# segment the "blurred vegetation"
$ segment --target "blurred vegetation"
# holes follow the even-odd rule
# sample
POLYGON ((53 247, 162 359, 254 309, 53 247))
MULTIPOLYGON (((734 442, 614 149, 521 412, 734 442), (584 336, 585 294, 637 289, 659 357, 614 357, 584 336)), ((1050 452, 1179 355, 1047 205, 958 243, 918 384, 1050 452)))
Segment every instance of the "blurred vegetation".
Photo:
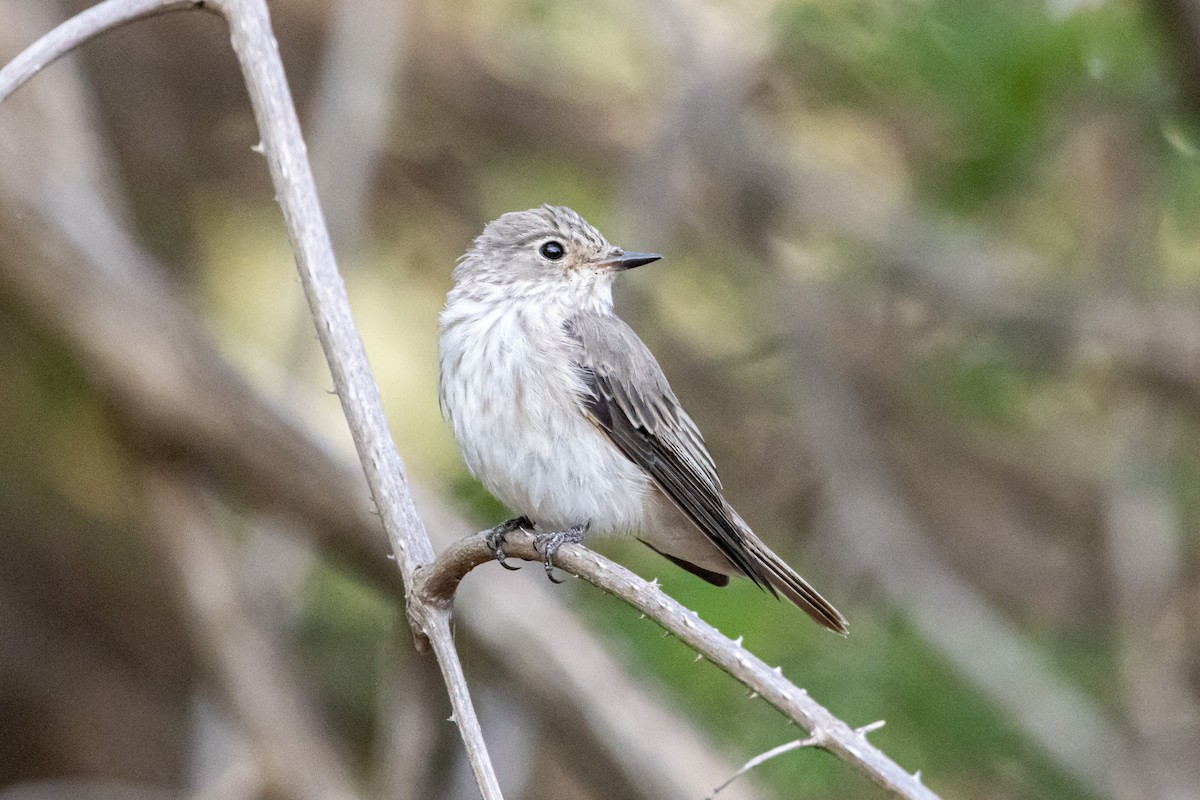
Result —
MULTIPOLYGON (((664 263, 626 277, 617 302, 654 350, 708 439, 734 502, 776 548, 836 601, 851 620, 852 636, 838 641, 745 583, 716 591, 628 541, 596 544, 750 647, 851 725, 888 720, 870 739, 948 798, 1093 797, 923 636, 909 617, 819 534, 820 471, 795 444, 797 425, 779 327, 762 309, 762 277, 775 268, 739 238, 717 175, 681 168, 693 207, 670 210, 668 226, 642 228, 630 195, 644 154, 668 125, 659 112, 674 101, 670 49, 655 39, 651 8, 557 0, 406 5, 410 48, 396 119, 377 168, 366 244, 342 258, 353 303, 410 473, 450 497, 483 528, 507 515, 466 473, 436 408, 436 325, 453 264, 488 218, 545 202, 570 204, 623 246, 667 252, 664 263)), ((1061 306, 1108 295, 1195 303, 1200 275, 1200 132, 1183 95, 1160 7, 1140 1, 825 0, 718 4, 719 15, 761 20, 764 35, 746 109, 805 158, 872 178, 903 202, 1036 253, 1045 272, 1008 276, 1061 306)), ((852 365, 903 488, 946 504, 917 509, 942 555, 1021 628, 1058 671, 1116 717, 1122 715, 1120 632, 1106 582, 1103 490, 1113 468, 1112 415, 1137 384, 1105 354, 1096 355, 930 302, 889 274, 882 256, 847 235, 814 226, 772 231, 773 244, 797 256, 789 267, 856 308, 861 357, 883 366, 852 365), (1006 497, 1032 533, 1018 546, 1072 568, 1059 582, 1026 576, 956 528, 954 492, 974 479, 1006 497), (955 468, 986 450, 974 472, 955 468)), ((213 23, 186 15, 131 26, 89 47, 81 57, 144 244, 162 258, 229 358, 271 396, 287 398, 291 379, 329 387, 306 327, 301 364, 287 362, 303 312, 290 254, 240 91, 213 23)), ((78 358, 17 302, 0 294, 0 510, 8 562, 0 578, 53 626, 113 591, 111 610, 153 633, 116 656, 171 685, 169 705, 186 708, 182 686, 195 669, 163 577, 131 530, 141 525, 124 434, 78 358), (58 590, 75 581, 78 595, 63 601, 58 590)), ((305 574, 287 635, 330 720, 365 771, 380 724, 378 695, 399 615, 391 603, 342 568, 319 562, 305 574)), ((629 664, 738 762, 801 734, 723 675, 623 605, 584 586, 566 585, 573 609, 592 623, 629 664)), ((1145 401, 1181 428, 1167 455, 1183 573, 1194 598, 1200 542, 1200 446, 1190 397, 1152 380, 1145 401)), ((70 753, 36 712, 19 723, 39 741, 30 759, 0 746, 0 789, 20 779, 71 774, 181 778, 184 758, 153 771, 136 761, 70 753)), ((828 755, 801 749, 753 773, 782 798, 876 797, 882 794, 828 755)), ((272 6, 302 111, 310 111, 329 9, 317 1, 272 6)), ((15 679, 0 695, 0 732, 16 735, 3 710, 38 706, 15 679)), ((336 399, 298 411, 344 442, 336 399)), ((1200 654, 1189 642, 1193 701, 1200 654)), ((542 580, 535 566, 511 579, 542 580)), ((1183 627, 1197 630, 1194 600, 1183 627)))

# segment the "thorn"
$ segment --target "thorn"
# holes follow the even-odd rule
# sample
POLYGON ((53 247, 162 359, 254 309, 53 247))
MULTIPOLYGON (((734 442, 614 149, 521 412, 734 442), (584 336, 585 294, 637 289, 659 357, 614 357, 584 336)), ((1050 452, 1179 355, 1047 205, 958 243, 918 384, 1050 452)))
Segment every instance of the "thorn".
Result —
POLYGON ((756 690, 751 690, 747 695, 747 699, 752 700, 759 698, 759 694, 756 690))
POLYGON ((913 773, 913 778, 917 783, 921 783, 921 770, 918 770, 913 773))
POLYGON ((743 646, 743 636, 739 636, 734 640, 734 644, 739 647, 743 646))
POLYGON ((661 638, 667 638, 671 636, 672 632, 669 630, 665 630, 662 634, 661 638))
POLYGON ((783 666, 779 665, 772 668, 772 671, 782 676, 782 667, 783 666))
POLYGON ((396 554, 390 552, 386 554, 386 558, 389 560, 394 561, 396 560, 396 554))
POLYGON ((885 720, 879 720, 856 729, 855 730, 856 734, 861 735, 865 738, 867 734, 882 728, 885 724, 885 720))
POLYGON ((650 586, 656 588, 660 587, 659 586, 658 580, 657 578, 653 578, 649 583, 650 586))
POLYGON ((264 145, 261 139, 258 143, 252 145, 250 149, 254 152, 260 155, 264 155, 265 151, 264 145))
POLYGON ((456 715, 452 714, 447 718, 447 721, 452 723, 457 724, 457 722, 456 715))
POLYGON ((697 653, 695 658, 693 659, 693 663, 697 663, 704 659, 704 653, 697 653))
POLYGON ((639 619, 641 620, 645 620, 648 616, 644 613, 640 613, 642 614, 639 614, 639 619))

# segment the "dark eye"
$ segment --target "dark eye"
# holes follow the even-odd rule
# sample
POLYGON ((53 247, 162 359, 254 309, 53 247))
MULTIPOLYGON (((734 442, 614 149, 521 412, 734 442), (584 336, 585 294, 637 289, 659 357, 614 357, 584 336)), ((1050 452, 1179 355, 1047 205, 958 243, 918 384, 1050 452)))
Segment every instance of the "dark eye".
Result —
POLYGON ((540 254, 547 259, 556 261, 562 258, 565 254, 565 248, 559 241, 552 240, 544 243, 539 250, 540 254))

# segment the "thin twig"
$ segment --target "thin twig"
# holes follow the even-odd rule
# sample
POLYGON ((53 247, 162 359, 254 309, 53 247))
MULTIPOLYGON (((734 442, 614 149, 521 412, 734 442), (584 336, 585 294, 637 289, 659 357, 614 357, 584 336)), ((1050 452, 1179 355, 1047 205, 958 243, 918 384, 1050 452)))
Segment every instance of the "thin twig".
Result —
MULTIPOLYGON (((649 582, 600 555, 576 544, 562 547, 554 558, 557 566, 626 601, 774 706, 815 738, 815 745, 853 766, 883 788, 899 797, 935 800, 935 794, 865 739, 868 728, 856 730, 840 720, 775 669, 704 621, 699 616, 664 593, 656 583, 649 582)), ((419 571, 412 591, 431 607, 447 607, 461 579, 475 567, 495 558, 482 533, 459 540, 444 550, 435 563, 419 571)), ((534 534, 522 530, 510 534, 504 549, 508 556, 538 562, 543 556, 534 546, 534 534)))
POLYGON ((712 800, 738 778, 765 762, 793 750, 818 745, 816 737, 811 736, 804 739, 797 739, 766 751, 750 759, 730 777, 725 781, 716 787, 706 800, 712 800))

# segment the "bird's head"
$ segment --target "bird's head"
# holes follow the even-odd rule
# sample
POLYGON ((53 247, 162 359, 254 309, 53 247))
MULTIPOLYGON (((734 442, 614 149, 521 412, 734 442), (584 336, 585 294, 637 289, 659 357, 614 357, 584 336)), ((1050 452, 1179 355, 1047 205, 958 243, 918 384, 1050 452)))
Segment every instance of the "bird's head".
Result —
POLYGON ((545 205, 539 208, 505 214, 488 224, 455 268, 454 277, 457 283, 496 284, 509 287, 515 291, 558 292, 608 292, 615 274, 657 260, 662 256, 648 253, 628 253, 610 244, 600 232, 569 207, 545 205))

